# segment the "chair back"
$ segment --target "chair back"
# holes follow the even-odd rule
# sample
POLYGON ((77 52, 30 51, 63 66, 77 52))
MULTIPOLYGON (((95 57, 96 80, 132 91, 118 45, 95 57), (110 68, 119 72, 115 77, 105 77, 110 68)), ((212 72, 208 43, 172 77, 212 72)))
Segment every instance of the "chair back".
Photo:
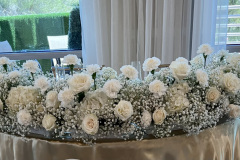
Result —
POLYGON ((0 42, 0 52, 12 52, 12 48, 8 41, 4 41, 0 42))
POLYGON ((50 50, 64 49, 68 49, 68 35, 62 35, 60 36, 47 36, 49 47, 50 50))

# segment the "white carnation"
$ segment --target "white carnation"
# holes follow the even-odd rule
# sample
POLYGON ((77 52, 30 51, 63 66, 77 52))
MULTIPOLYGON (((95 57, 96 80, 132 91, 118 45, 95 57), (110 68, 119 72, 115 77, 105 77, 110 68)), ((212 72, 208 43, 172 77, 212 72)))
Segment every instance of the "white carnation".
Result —
POLYGON ((115 79, 111 79, 113 80, 109 80, 104 84, 103 89, 107 96, 111 98, 117 98, 117 95, 122 87, 119 81, 115 79))
POLYGON ((39 89, 40 89, 43 94, 50 86, 50 83, 46 77, 42 76, 40 77, 36 80, 35 81, 34 86, 39 89))
POLYGON ((65 107, 72 104, 74 101, 74 94, 72 90, 68 88, 64 88, 64 90, 61 90, 58 95, 58 100, 61 101, 62 106, 65 107))
POLYGON ((93 114, 89 114, 85 116, 82 122, 82 126, 83 132, 84 130, 87 134, 94 135, 98 132, 99 124, 99 122, 97 116, 93 114))
POLYGON ((113 68, 109 67, 103 67, 102 71, 101 69, 101 74, 104 79, 113 79, 117 77, 117 73, 113 68))
POLYGON ((189 107, 190 104, 189 101, 183 91, 182 94, 180 90, 179 92, 178 92, 174 95, 172 95, 170 99, 168 108, 167 108, 169 112, 177 112, 181 111, 186 108, 189 107))
POLYGON ((141 120, 141 124, 144 128, 149 127, 152 121, 152 117, 150 113, 149 112, 145 110, 142 114, 141 120))
POLYGON ((204 58, 202 54, 198 55, 195 57, 190 61, 191 65, 196 65, 203 66, 204 64, 204 58))
POLYGON ((93 65, 88 65, 87 64, 86 69, 89 75, 91 75, 99 71, 100 70, 100 66, 97 64, 91 64, 93 65))
POLYGON ((58 108, 60 104, 60 102, 58 100, 58 92, 56 91, 49 91, 46 96, 46 106, 47 108, 50 107, 58 108))
POLYGON ((5 57, 1 57, 0 60, 0 65, 3 65, 11 63, 10 62, 9 58, 5 57))
POLYGON ((208 82, 209 78, 207 72, 201 69, 198 69, 196 72, 196 76, 197 80, 199 83, 201 85, 205 87, 209 86, 208 85, 208 82))
POLYGON ((151 72, 152 70, 156 70, 159 66, 161 63, 160 59, 159 59, 156 57, 151 57, 153 58, 148 58, 144 61, 143 65, 143 69, 144 71, 148 71, 151 72))
POLYGON ((188 60, 187 59, 183 57, 180 57, 175 60, 177 62, 181 62, 188 63, 188 60))
POLYGON ((132 116, 133 112, 133 108, 130 102, 122 100, 121 100, 115 108, 114 111, 115 116, 122 120, 123 121, 125 121, 132 116))
POLYGON ((81 61, 82 60, 78 59, 79 58, 75 55, 70 54, 66 56, 64 56, 63 63, 66 63, 68 65, 80 65, 81 61))
POLYGON ((43 119, 42 122, 42 126, 48 131, 49 131, 55 128, 56 124, 57 123, 55 123, 57 119, 52 115, 50 114, 45 114, 43 119))
POLYGON ((219 99, 221 94, 216 87, 210 87, 207 92, 206 95, 207 101, 210 102, 216 103, 219 99))
POLYGON ((81 92, 86 91, 91 87, 92 81, 92 77, 90 75, 83 73, 79 73, 81 74, 74 74, 67 82, 69 86, 70 89, 76 94, 81 92))
POLYGON ((164 95, 167 90, 167 88, 164 84, 164 83, 159 80, 155 80, 149 84, 149 88, 150 92, 151 92, 153 93, 155 97, 162 97, 160 96, 164 95))
POLYGON ((237 67, 239 64, 240 66, 240 54, 238 53, 234 53, 230 55, 229 55, 227 59, 227 62, 231 65, 237 67))
POLYGON ((24 110, 20 110, 17 114, 17 119, 19 124, 26 126, 30 125, 30 124, 32 120, 32 116, 31 115, 28 111, 24 110))
POLYGON ((16 78, 21 76, 21 72, 20 72, 16 70, 14 71, 13 71, 8 74, 9 78, 16 78))
POLYGON ((129 65, 124 65, 126 66, 122 66, 120 69, 120 70, 126 78, 132 79, 136 79, 138 76, 138 71, 133 66, 129 65))
POLYGON ((38 66, 38 62, 37 61, 30 60, 26 61, 23 65, 23 68, 27 70, 32 73, 36 73, 39 68, 38 66))
POLYGON ((230 110, 229 112, 229 116, 232 118, 236 118, 240 117, 240 106, 232 104, 231 104, 228 106, 230 110))
POLYGON ((203 44, 201 45, 200 45, 197 51, 198 54, 201 54, 210 55, 213 51, 212 47, 208 44, 203 44))
POLYGON ((222 80, 222 84, 223 86, 227 91, 232 93, 235 94, 240 90, 240 80, 235 74, 231 73, 227 73, 223 75, 222 80))
POLYGON ((153 114, 153 119, 155 124, 157 125, 161 125, 164 121, 167 115, 167 112, 163 109, 165 108, 159 108, 161 109, 156 109, 153 114))
POLYGON ((170 64, 169 68, 170 68, 172 73, 173 73, 174 78, 178 79, 176 80, 181 80, 187 77, 189 74, 191 70, 191 66, 184 62, 178 62, 174 61, 170 64))

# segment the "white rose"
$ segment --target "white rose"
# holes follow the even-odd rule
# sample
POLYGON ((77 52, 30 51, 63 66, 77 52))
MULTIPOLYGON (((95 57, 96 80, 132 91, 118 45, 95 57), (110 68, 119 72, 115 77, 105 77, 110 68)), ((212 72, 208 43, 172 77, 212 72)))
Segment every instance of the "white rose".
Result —
POLYGON ((123 74, 124 76, 130 79, 136 79, 138 76, 138 71, 133 66, 129 65, 124 65, 126 66, 122 66, 120 69, 120 70, 123 74))
POLYGON ((145 110, 142 114, 141 120, 141 124, 144 128, 149 127, 152 121, 152 117, 150 113, 149 112, 145 110))
POLYGON ((81 61, 82 60, 78 59, 79 58, 75 55, 70 54, 66 56, 64 56, 63 63, 66 63, 68 65, 80 65, 81 61))
POLYGON ((4 108, 2 100, 0 98, 0 111, 3 111, 3 106, 4 108))
POLYGON ((67 82, 69 86, 70 89, 76 94, 81 92, 86 91, 91 87, 92 81, 92 77, 90 75, 83 73, 79 73, 81 74, 74 74, 67 82))
POLYGON ((232 93, 235 94, 240 90, 240 80, 235 74, 231 73, 227 73, 223 75, 222 80, 222 84, 223 86, 227 91, 232 93))
POLYGON ((74 101, 74 94, 72 90, 68 88, 64 88, 64 90, 61 90, 58 95, 58 100, 61 101, 61 105, 64 107, 65 107, 72 104, 74 101))
POLYGON ((156 109, 153 114, 153 119, 155 124, 157 125, 161 125, 164 121, 167 115, 167 112, 162 108, 158 109, 156 109))
POLYGON ((60 102, 58 100, 58 92, 56 91, 51 91, 47 93, 46 98, 46 106, 47 108, 50 107, 58 108, 60 104, 60 102))
POLYGON ((24 110, 20 110, 17 114, 17 119, 19 124, 26 126, 30 125, 30 124, 32 120, 32 116, 31 115, 28 111, 24 110))
POLYGON ((173 73, 174 78, 178 79, 176 80, 181 80, 187 77, 189 74, 191 70, 190 64, 189 66, 187 63, 183 62, 179 62, 173 61, 169 67, 170 68, 172 73, 173 73))
POLYGON ((55 121, 56 123, 56 119, 53 115, 49 114, 45 114, 43 119, 42 122, 42 126, 48 131, 49 131, 55 128, 56 124, 55 121))
POLYGON ((167 108, 169 112, 177 112, 181 111, 186 108, 189 107, 189 103, 190 104, 188 99, 187 98, 184 93, 180 93, 179 91, 179 94, 173 95, 170 99, 169 104, 170 104, 168 108, 167 108))
POLYGON ((151 92, 153 93, 155 97, 162 97, 160 96, 164 95, 167 90, 167 88, 164 84, 164 83, 159 80, 155 80, 149 84, 149 88, 150 92, 151 92))
POLYGON ((207 87, 208 86, 208 82, 209 78, 207 72, 201 69, 198 69, 196 72, 196 76, 197 80, 201 86, 207 87))
POLYGON ((181 62, 188 63, 188 60, 187 59, 183 57, 180 57, 175 60, 177 62, 181 62))
POLYGON ((1 57, 0 60, 0 65, 3 65, 11 63, 10 62, 9 58, 5 57, 1 57))
POLYGON ((98 132, 99 124, 99 122, 97 116, 93 114, 89 114, 85 116, 82 122, 82 126, 83 132, 84 130, 87 134, 94 135, 98 132))
POLYGON ((21 72, 20 72, 16 70, 14 71, 13 71, 8 74, 9 78, 16 78, 21 76, 21 72))
POLYGON ((117 95, 122 87, 119 81, 115 79, 113 79, 108 81, 104 84, 103 89, 104 91, 108 97, 113 98, 117 98, 117 95))
POLYGON ((198 54, 201 54, 210 55, 213 51, 212 47, 208 44, 203 44, 201 45, 200 45, 197 51, 198 54))
POLYGON ((99 71, 100 70, 100 66, 97 64, 91 64, 93 65, 88 65, 87 64, 86 69, 89 75, 91 75, 99 71))
POLYGON ((133 112, 133 108, 130 102, 121 100, 115 108, 114 111, 115 116, 122 120, 123 121, 125 121, 132 116, 133 112))
POLYGON ((144 61, 143 65, 143 69, 144 71, 148 71, 151 72, 152 70, 156 70, 159 66, 161 63, 160 59, 159 59, 156 57, 151 57, 153 58, 148 58, 144 61))
POLYGON ((216 103, 219 99, 221 94, 216 87, 210 87, 207 92, 206 95, 207 101, 210 102, 216 103))
POLYGON ((37 61, 29 60, 27 61, 25 61, 27 62, 23 64, 23 68, 27 70, 32 73, 36 73, 39 68, 38 66, 38 62, 37 61))
POLYGON ((42 76, 40 77, 36 80, 35 81, 34 86, 39 89, 40 89, 43 94, 50 86, 50 83, 46 77, 42 76))
POLYGON ((231 65, 237 67, 240 63, 240 54, 238 53, 232 53, 234 54, 230 54, 227 59, 227 62, 231 65))
POLYGON ((240 106, 232 104, 231 104, 228 106, 230 110, 229 112, 229 116, 232 118, 236 118, 240 117, 240 106))

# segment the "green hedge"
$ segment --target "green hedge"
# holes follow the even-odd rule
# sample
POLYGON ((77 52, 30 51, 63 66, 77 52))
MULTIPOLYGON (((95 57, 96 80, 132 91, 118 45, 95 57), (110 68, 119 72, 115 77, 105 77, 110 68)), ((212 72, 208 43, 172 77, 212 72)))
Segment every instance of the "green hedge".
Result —
POLYGON ((49 48, 47 38, 47 36, 68 35, 69 25, 69 13, 55 13, 53 14, 30 15, 13 16, 5 17, 0 17, 0 41, 8 40, 12 47, 14 51, 25 49, 32 50, 36 50, 47 49, 49 48))

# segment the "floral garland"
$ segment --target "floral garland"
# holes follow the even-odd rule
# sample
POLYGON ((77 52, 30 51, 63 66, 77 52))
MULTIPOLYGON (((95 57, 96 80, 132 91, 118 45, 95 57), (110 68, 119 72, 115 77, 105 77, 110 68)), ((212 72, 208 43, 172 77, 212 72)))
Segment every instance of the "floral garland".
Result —
POLYGON ((158 67, 162 62, 156 57, 146 59, 143 65, 143 71, 149 72, 148 76, 141 80, 138 79, 138 72, 132 65, 126 65, 120 68, 121 74, 118 76, 116 71, 109 67, 100 68, 97 64, 93 65, 89 65, 80 73, 73 73, 73 66, 82 62, 74 55, 69 55, 64 57, 64 62, 69 65, 71 71, 71 75, 67 75, 64 79, 56 79, 51 73, 43 74, 38 67, 37 62, 30 60, 23 64, 23 68, 21 68, 14 62, 5 57, 0 58, 1 71, 0 78, 0 131, 25 136, 31 133, 33 130, 38 131, 44 130, 52 133, 52 138, 62 138, 66 133, 70 133, 72 139, 81 140, 86 143, 93 143, 98 139, 111 137, 120 138, 125 140, 133 137, 137 140, 141 140, 148 135, 152 135, 157 138, 170 136, 175 129, 180 128, 187 134, 197 134, 201 131, 206 128, 215 126, 221 118, 226 117, 235 118, 240 116, 240 96, 239 92, 240 88, 240 54, 236 53, 228 53, 228 51, 222 50, 212 55, 213 49, 207 44, 202 44, 196 52, 200 54, 194 58, 190 62, 186 59, 181 57, 172 62, 168 68, 163 68, 158 71, 158 67))

